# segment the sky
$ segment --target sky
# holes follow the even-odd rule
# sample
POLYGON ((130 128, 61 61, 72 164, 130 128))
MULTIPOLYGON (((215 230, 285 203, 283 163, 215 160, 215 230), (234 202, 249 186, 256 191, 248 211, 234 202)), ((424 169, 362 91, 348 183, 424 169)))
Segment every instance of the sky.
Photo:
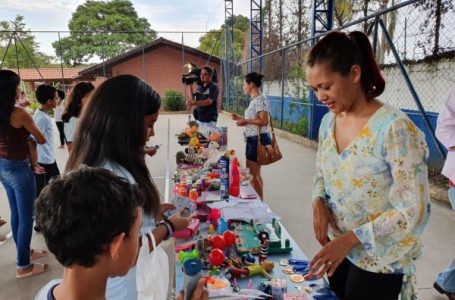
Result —
MULTIPOLYGON (((206 31, 220 28, 224 21, 225 0, 131 0, 139 16, 147 19, 155 31, 206 31)), ((76 10, 77 6, 85 2, 85 0, 0 0, 0 20, 13 20, 17 14, 23 15, 28 29, 39 31, 68 31, 68 23, 71 18, 72 12, 76 10)), ((35 33, 36 39, 40 44, 40 50, 46 54, 56 55, 50 43, 58 39, 57 33, 35 33)), ((235 15, 241 14, 249 17, 250 0, 234 0, 233 9, 235 15)), ((199 46, 198 39, 202 34, 185 33, 183 38, 185 44, 194 47, 199 46)), ((181 43, 182 34, 160 33, 158 35, 181 43)), ((66 37, 67 33, 61 33, 61 37, 66 37)))

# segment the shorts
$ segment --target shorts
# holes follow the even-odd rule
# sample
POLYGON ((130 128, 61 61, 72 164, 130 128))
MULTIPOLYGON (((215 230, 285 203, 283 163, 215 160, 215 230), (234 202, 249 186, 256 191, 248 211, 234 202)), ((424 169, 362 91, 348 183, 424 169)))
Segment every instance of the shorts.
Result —
MULTIPOLYGON (((257 151, 258 137, 256 136, 249 136, 251 137, 246 137, 246 159, 252 161, 257 162, 257 151)), ((266 145, 272 144, 271 143, 271 137, 269 133, 262 133, 261 135, 260 133, 261 144, 266 145)))

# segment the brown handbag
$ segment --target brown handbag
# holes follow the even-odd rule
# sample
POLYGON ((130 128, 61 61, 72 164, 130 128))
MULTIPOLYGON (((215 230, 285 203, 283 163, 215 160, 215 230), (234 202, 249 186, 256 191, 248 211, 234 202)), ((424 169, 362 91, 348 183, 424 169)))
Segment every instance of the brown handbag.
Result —
POLYGON ((257 163, 260 165, 267 165, 275 162, 281 159, 282 155, 276 140, 272 120, 270 114, 268 113, 271 126, 271 145, 262 145, 260 138, 260 131, 261 127, 258 125, 258 134, 257 155, 257 163))

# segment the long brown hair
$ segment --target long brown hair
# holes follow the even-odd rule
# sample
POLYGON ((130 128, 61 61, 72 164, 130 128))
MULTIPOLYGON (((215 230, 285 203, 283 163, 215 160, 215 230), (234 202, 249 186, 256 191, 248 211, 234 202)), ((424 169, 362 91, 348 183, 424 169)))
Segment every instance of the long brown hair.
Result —
POLYGON ((368 100, 381 95, 385 88, 385 82, 375 58, 369 39, 364 33, 358 31, 354 31, 348 34, 341 32, 331 32, 319 41, 311 50, 307 59, 307 65, 311 67, 317 64, 324 64, 329 67, 331 71, 336 72, 344 76, 349 74, 353 65, 359 65, 361 69, 361 86, 368 100))
POLYGON ((74 170, 82 164, 95 167, 106 161, 118 164, 128 170, 147 197, 143 207, 145 214, 152 216, 158 212, 160 200, 159 193, 152 179, 145 163, 144 148, 146 136, 145 117, 153 114, 159 111, 161 103, 159 94, 152 89, 149 85, 142 80, 132 75, 121 75, 109 79, 104 82, 96 89, 83 113, 76 131, 72 150, 66 166, 66 171, 74 170))
POLYGON ((15 106, 17 89, 20 83, 20 78, 15 72, 8 70, 0 70, 0 128, 4 128, 10 124, 10 118, 15 106))

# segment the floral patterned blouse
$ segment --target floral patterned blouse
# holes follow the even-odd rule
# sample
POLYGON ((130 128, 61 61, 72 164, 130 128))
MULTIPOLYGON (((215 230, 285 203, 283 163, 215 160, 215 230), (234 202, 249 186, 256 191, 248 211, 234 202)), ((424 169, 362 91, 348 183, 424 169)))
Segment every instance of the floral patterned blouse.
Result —
POLYGON ((426 161, 428 150, 424 135, 404 113, 393 107, 385 104, 377 110, 344 151, 338 153, 334 132, 335 115, 330 112, 323 117, 319 133, 319 145, 317 155, 317 173, 314 180, 313 197, 322 197, 333 214, 342 233, 353 230, 361 244, 350 251, 347 258, 355 265, 362 269, 370 272, 404 274, 402 293, 402 299, 416 299, 414 260, 421 255, 421 243, 420 236, 428 221, 431 209, 430 204, 428 177, 426 161))
MULTIPOLYGON (((259 94, 258 96, 252 98, 248 107, 245 111, 244 115, 245 119, 255 119, 259 117, 259 112, 264 111, 268 112, 270 115, 270 105, 267 97, 263 94, 259 94)), ((246 137, 257 136, 258 132, 258 125, 247 124, 244 128, 244 133, 246 137)), ((261 133, 269 133, 269 126, 261 126, 261 133)))

